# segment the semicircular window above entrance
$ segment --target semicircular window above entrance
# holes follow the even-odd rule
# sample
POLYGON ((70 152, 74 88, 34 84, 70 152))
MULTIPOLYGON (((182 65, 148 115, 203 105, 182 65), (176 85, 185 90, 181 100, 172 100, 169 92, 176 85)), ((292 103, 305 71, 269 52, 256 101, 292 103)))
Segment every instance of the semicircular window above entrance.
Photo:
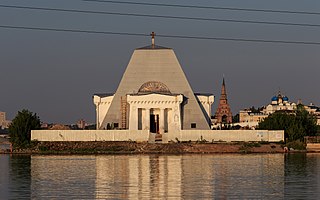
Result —
POLYGON ((156 81, 151 81, 144 83, 139 89, 138 93, 156 93, 167 94, 171 94, 171 93, 168 87, 164 84, 160 82, 156 81))

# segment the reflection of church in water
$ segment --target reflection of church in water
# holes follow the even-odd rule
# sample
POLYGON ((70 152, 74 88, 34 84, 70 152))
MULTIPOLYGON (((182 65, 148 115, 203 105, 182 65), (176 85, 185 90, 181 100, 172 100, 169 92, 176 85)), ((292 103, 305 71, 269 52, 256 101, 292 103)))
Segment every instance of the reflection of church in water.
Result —
POLYGON ((159 46, 154 44, 154 34, 152 34, 152 45, 135 49, 124 74, 118 88, 114 94, 94 94, 94 103, 96 106, 97 129, 110 129, 149 130, 154 133, 164 133, 174 131, 195 129, 196 130, 206 130, 210 129, 211 121, 211 106, 214 101, 214 96, 211 94, 197 94, 193 92, 174 52, 173 49, 159 46))

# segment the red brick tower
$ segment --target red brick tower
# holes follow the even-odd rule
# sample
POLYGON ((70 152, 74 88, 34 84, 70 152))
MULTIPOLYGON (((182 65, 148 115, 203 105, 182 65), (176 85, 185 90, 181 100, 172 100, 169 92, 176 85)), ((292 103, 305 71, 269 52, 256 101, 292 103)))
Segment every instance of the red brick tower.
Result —
POLYGON ((219 105, 215 114, 215 118, 217 119, 217 123, 221 123, 225 124, 232 123, 232 115, 230 107, 227 100, 227 95, 226 90, 224 77, 223 80, 219 105))

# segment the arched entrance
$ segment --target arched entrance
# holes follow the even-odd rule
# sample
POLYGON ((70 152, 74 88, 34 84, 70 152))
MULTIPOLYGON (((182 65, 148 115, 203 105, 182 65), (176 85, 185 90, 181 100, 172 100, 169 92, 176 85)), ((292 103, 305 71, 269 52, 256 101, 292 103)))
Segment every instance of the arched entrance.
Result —
POLYGON ((224 124, 228 123, 228 119, 227 115, 223 115, 222 118, 222 123, 224 124))

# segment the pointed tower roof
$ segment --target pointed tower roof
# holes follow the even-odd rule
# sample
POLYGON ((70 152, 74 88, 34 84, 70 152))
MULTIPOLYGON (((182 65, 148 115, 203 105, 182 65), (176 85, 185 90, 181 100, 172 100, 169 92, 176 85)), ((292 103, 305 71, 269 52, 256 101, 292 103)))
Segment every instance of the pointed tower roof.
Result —
POLYGON ((218 123, 232 123, 232 115, 230 107, 228 103, 227 96, 226 88, 225 83, 225 78, 223 77, 222 85, 221 90, 221 94, 219 104, 215 115, 218 123))
POLYGON ((223 76, 223 79, 221 91, 221 98, 226 99, 227 99, 227 95, 226 91, 225 80, 223 76))

